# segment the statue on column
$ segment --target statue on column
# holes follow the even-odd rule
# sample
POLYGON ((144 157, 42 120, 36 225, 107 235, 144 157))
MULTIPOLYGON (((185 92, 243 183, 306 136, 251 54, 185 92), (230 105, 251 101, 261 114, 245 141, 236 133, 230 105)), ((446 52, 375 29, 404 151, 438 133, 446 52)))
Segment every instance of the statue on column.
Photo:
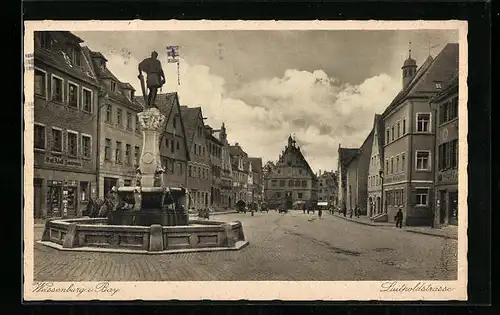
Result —
POLYGON ((165 76, 162 67, 161 62, 157 58, 159 54, 155 51, 151 52, 151 57, 145 59, 139 63, 138 68, 139 73, 138 78, 140 79, 142 92, 145 100, 146 105, 146 109, 153 107, 156 107, 155 102, 157 94, 158 89, 162 87, 166 82, 165 76), (147 75, 147 80, 145 86, 144 78, 142 72, 145 72, 147 75), (149 91, 146 98, 146 85, 149 91))

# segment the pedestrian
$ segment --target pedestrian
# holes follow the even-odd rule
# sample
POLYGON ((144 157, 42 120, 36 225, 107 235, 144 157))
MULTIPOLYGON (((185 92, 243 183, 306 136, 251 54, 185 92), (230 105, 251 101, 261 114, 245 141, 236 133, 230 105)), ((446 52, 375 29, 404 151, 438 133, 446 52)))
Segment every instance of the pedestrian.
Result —
POLYGON ((322 210, 320 207, 318 210, 318 216, 321 220, 322 214, 322 210))
POLYGON ((397 213, 395 217, 396 223, 396 227, 402 228, 403 215, 402 210, 403 209, 399 208, 397 213))
POLYGON ((343 211, 342 209, 344 217, 346 217, 346 215, 347 209, 345 203, 343 206, 343 211))
POLYGON ((359 210, 358 205, 356 205, 354 211, 355 217, 359 218, 359 210))
POLYGON ((353 216, 353 210, 354 209, 350 208, 350 218, 354 217, 353 216))

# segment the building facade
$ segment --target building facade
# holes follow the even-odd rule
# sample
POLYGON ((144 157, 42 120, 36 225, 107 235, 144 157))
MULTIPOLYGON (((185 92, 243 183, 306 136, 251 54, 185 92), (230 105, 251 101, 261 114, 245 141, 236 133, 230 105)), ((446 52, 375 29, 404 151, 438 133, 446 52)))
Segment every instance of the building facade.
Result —
POLYGON ((337 177, 338 175, 337 186, 337 204, 340 209, 350 209, 347 207, 348 203, 347 172, 347 168, 351 161, 357 156, 358 152, 358 148, 342 148, 340 143, 339 145, 338 154, 337 177))
POLYGON ((99 96, 98 116, 98 124, 97 128, 98 134, 97 142, 99 149, 97 153, 98 194, 101 198, 107 195, 113 186, 136 186, 136 172, 142 149, 142 135, 137 114, 143 110, 142 105, 135 100, 135 90, 130 84, 121 82, 107 67, 107 60, 101 53, 92 51, 84 46, 84 54, 91 60, 92 68, 98 79, 101 87, 101 92, 99 96))
POLYGON ((273 168, 268 168, 266 178, 266 182, 265 201, 272 207, 276 207, 284 204, 289 210, 295 205, 301 205, 305 207, 312 207, 316 206, 318 201, 317 186, 318 180, 305 158, 295 140, 289 136, 287 145, 280 156, 273 168))
POLYGON ((432 104, 435 120, 436 139, 435 140, 435 157, 434 164, 437 168, 435 172, 435 207, 434 222, 435 226, 452 225, 458 225, 458 175, 459 153, 459 124, 458 75, 453 78, 433 100, 432 104))
POLYGON ((186 130, 187 148, 189 152, 188 170, 187 187, 191 193, 194 209, 201 209, 210 206, 212 187, 212 171, 210 154, 202 112, 200 107, 192 108, 181 105, 181 116, 186 130))
MULTIPOLYGON (((384 158, 384 152, 383 148, 384 140, 384 127, 381 115, 376 114, 374 120, 373 129, 373 137, 370 161, 369 165, 367 186, 368 194, 367 206, 368 212, 368 216, 373 217, 382 215, 385 213, 383 205, 382 187, 383 183, 383 173, 382 169, 384 158)), ((385 222, 387 219, 387 215, 385 215, 385 222)))
POLYGON ((257 202, 259 203, 263 201, 263 169, 262 158, 251 157, 248 158, 249 162, 249 184, 251 184, 250 195, 250 202, 257 202))
POLYGON ((388 220, 392 222, 398 209, 402 209, 404 217, 403 224, 408 225, 432 225, 434 212, 430 198, 433 194, 433 157, 434 145, 433 114, 429 105, 430 99, 439 92, 442 87, 443 82, 447 82, 458 70, 458 44, 449 44, 433 59, 430 55, 418 70, 416 61, 411 58, 411 54, 402 67, 403 77, 403 87, 401 91, 383 113, 384 129, 385 129, 383 189, 384 206, 388 215, 388 220))
POLYGON ((220 174, 221 182, 220 186, 221 188, 221 206, 226 209, 232 207, 238 200, 234 200, 233 189, 233 174, 231 157, 230 150, 230 145, 227 138, 227 132, 224 122, 219 130, 213 130, 213 136, 220 141, 222 145, 221 150, 221 176, 220 174))
POLYGON ((239 143, 235 143, 235 144, 229 147, 229 151, 230 155, 232 171, 233 178, 232 179, 233 186, 232 188, 233 196, 233 200, 236 202, 240 201, 248 202, 248 186, 249 188, 248 177, 249 174, 248 169, 249 164, 248 161, 248 155, 241 147, 239 143))
POLYGON ((222 153, 223 143, 217 138, 213 134, 213 129, 209 126, 205 124, 205 133, 206 141, 208 146, 208 150, 210 158, 211 176, 211 195, 210 205, 214 208, 220 210, 224 208, 222 200, 222 191, 223 187, 222 178, 222 153))
POLYGON ((321 172, 321 169, 318 174, 318 203, 322 203, 323 205, 334 206, 336 205, 337 195, 337 174, 333 171, 327 171, 321 172))
POLYGON ((96 117, 98 98, 99 84, 90 67, 90 61, 85 58, 80 45, 83 41, 72 33, 64 31, 35 32, 34 45, 34 175, 33 183, 34 189, 34 218, 38 219, 47 217, 78 216, 86 206, 90 197, 95 197, 97 177, 96 164, 96 155, 98 148, 96 144, 97 134, 97 121, 96 117))

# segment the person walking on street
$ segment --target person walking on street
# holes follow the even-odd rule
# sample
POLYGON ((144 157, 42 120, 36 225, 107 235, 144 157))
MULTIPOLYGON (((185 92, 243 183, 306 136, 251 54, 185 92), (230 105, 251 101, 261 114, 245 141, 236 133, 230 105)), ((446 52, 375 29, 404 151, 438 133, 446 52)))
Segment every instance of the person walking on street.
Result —
POLYGON ((322 208, 319 208, 318 211, 318 216, 321 220, 322 214, 322 208))
POLYGON ((397 213, 395 217, 396 223, 396 227, 402 228, 403 215, 402 210, 403 209, 399 208, 397 213))

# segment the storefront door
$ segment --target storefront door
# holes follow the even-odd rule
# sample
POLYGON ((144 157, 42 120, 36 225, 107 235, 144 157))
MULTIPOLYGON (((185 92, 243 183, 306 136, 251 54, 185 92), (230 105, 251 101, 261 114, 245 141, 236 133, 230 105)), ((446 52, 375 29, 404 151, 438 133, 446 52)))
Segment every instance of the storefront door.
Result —
POLYGON ((439 222, 440 224, 444 224, 445 223, 446 215, 446 192, 445 190, 441 190, 440 192, 440 196, 439 212, 440 213, 439 218, 439 222))
POLYGON ((52 217, 62 216, 62 181, 49 181, 47 187, 48 190, 47 195, 47 216, 52 217))
POLYGON ((34 192, 34 219, 38 219, 42 218, 43 214, 42 210, 43 200, 43 189, 42 191, 43 183, 43 179, 35 178, 34 179, 34 184, 33 182, 34 192))
POLYGON ((65 186, 64 189, 63 196, 65 197, 66 203, 65 215, 76 216, 77 214, 77 182, 75 181, 68 181, 65 186))
POLYGON ((448 194, 449 200, 449 224, 454 225, 458 225, 458 192, 449 192, 449 196, 448 194))

